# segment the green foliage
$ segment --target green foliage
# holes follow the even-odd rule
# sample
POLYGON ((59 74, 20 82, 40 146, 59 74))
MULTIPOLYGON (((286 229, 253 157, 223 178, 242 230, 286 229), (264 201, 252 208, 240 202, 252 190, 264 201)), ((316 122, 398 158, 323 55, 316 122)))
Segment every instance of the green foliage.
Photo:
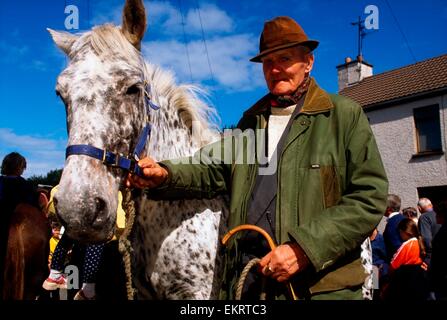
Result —
POLYGON ((59 183, 62 173, 62 169, 56 169, 48 172, 45 176, 43 175, 37 175, 31 176, 28 180, 37 185, 39 184, 46 185, 55 186, 59 183))

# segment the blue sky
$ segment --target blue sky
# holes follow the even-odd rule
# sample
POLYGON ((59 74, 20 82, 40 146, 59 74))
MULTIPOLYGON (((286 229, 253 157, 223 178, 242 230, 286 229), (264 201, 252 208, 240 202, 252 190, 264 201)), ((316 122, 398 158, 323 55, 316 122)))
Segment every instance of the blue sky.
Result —
MULTIPOLYGON (((251 0, 223 1, 175 0, 171 1, 145 1, 148 18, 148 30, 145 36, 142 51, 147 60, 161 65, 175 72, 178 82, 193 82, 207 89, 224 125, 236 124, 243 111, 266 93, 261 66, 247 61, 257 53, 259 36, 265 21, 279 15, 288 15, 296 19, 305 29, 309 37, 320 41, 320 47, 315 51, 316 60, 312 74, 323 88, 330 92, 337 92, 337 79, 336 66, 342 63, 347 56, 355 57, 357 53, 357 31, 349 22, 368 16, 364 12, 366 5, 375 5, 379 10, 379 30, 365 37, 363 53, 365 60, 374 65, 374 74, 383 72, 447 53, 447 3, 443 0, 418 1, 387 0, 406 38, 405 42, 386 0, 354 0, 337 1, 333 0, 271 1, 251 0), (190 69, 185 47, 185 39, 188 46, 190 69), (204 44, 198 11, 203 25, 204 44), (209 61, 205 53, 205 43, 208 51, 209 61), (183 33, 181 11, 185 26, 183 33)), ((66 58, 54 45, 45 28, 65 30, 64 22, 67 15, 64 11, 66 5, 75 5, 79 8, 80 29, 72 32, 81 32, 93 25, 109 22, 119 24, 124 0, 55 0, 39 1, 23 0, 19 2, 0 1, 0 160, 10 151, 19 151, 28 158, 28 167, 25 176, 44 173, 63 166, 67 135, 64 108, 54 92, 56 78, 66 64, 66 58)))

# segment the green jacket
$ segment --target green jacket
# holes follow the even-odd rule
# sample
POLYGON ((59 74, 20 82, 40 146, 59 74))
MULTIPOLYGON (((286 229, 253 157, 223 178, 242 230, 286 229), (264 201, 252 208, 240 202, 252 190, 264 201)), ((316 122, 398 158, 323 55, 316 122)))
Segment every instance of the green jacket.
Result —
MULTIPOLYGON (((301 111, 294 119, 282 152, 278 159, 278 184, 276 208, 276 237, 280 243, 295 241, 303 248, 312 264, 305 281, 297 285, 306 286, 311 295, 320 293, 356 287, 362 284, 366 277, 360 259, 360 245, 379 222, 385 211, 388 182, 378 149, 367 119, 360 106, 347 98, 326 93, 312 80, 301 111)), ((197 164, 188 164, 193 158, 183 159, 182 164, 171 161, 160 162, 169 170, 169 178, 159 190, 166 197, 184 198, 199 197, 211 198, 220 193, 231 194, 229 229, 246 222, 247 202, 255 181, 258 165, 241 161, 241 153, 246 152, 250 142, 241 134, 225 138, 193 156, 197 164)), ((225 268, 220 299, 234 299, 235 285, 241 271, 236 269, 240 256, 237 246, 237 234, 228 245, 225 255, 225 268)), ((253 128, 265 128, 269 102, 268 95, 245 112, 238 126, 242 129, 253 128)))

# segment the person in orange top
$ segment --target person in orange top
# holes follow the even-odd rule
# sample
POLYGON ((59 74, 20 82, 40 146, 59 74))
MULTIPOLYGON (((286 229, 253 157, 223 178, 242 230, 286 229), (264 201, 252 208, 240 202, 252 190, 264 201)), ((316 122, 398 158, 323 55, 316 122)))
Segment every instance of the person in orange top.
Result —
POLYGON ((404 218, 398 225, 400 236, 403 242, 391 260, 390 269, 390 280, 389 284, 385 289, 383 295, 383 300, 426 300, 428 296, 428 285, 426 273, 427 267, 423 260, 426 254, 422 238, 415 222, 409 218, 404 218))
POLYGON ((420 235, 416 224, 411 218, 406 218, 401 221, 398 225, 399 234, 403 242, 393 257, 391 261, 391 271, 398 269, 401 265, 420 265, 426 270, 426 266, 423 263, 423 259, 426 255, 425 248, 421 235, 420 235))

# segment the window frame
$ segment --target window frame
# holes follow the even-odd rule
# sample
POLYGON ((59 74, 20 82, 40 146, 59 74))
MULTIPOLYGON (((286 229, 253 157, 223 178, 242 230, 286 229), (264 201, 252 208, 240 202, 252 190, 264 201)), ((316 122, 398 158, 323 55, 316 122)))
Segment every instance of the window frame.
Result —
MULTIPOLYGON (((421 107, 413 108, 413 118, 415 131, 416 145, 416 153, 414 156, 433 155, 444 154, 443 149, 442 133, 441 122, 440 109, 439 104, 432 104, 425 106, 421 107), (439 134, 439 148, 433 149, 427 149, 421 150, 421 146, 420 141, 421 138, 420 133, 420 124, 424 117, 424 116, 420 117, 425 113, 422 109, 426 109, 427 110, 431 108, 436 108, 436 119, 432 120, 437 122, 437 130, 436 134, 439 134)), ((430 117, 425 116, 425 119, 431 120, 430 117)))

